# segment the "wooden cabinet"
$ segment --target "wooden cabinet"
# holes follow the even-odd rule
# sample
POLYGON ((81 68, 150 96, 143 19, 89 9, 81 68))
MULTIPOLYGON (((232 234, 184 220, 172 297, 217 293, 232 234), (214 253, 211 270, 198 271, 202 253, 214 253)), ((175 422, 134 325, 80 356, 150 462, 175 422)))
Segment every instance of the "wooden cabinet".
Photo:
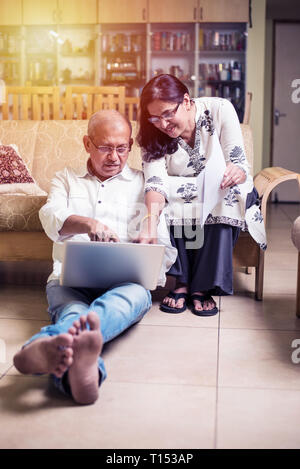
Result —
POLYGON ((249 16, 249 0, 199 0, 199 13, 198 20, 201 22, 248 22, 249 16))
POLYGON ((74 25, 81 24, 97 24, 97 0, 76 0, 75 4, 73 0, 58 0, 58 16, 57 20, 59 24, 70 24, 74 25))
POLYGON ((22 23, 22 0, 9 0, 11 1, 2 0, 0 3, 0 19, 1 25, 21 25, 22 23))
POLYGON ((249 0, 130 0, 44 0, 40 1, 34 0, 1 0, 0 5, 0 25, 17 25, 22 24, 22 5, 23 7, 23 25, 81 24, 130 23, 168 23, 223 22, 248 22, 249 12, 249 0))
POLYGON ((51 25, 57 23, 57 0, 45 0, 41 1, 31 0, 23 0, 23 24, 28 25, 51 25))
POLYGON ((98 0, 98 21, 100 24, 107 23, 146 23, 147 19, 147 0, 98 0))
POLYGON ((151 23, 175 23, 196 22, 198 15, 198 0, 188 0, 175 2, 174 0, 149 0, 149 10, 148 21, 151 23))
POLYGON ((97 0, 76 0, 76 2, 73 0, 45 0, 38 2, 35 0, 23 0, 23 23, 26 25, 36 25, 69 24, 97 24, 97 0))

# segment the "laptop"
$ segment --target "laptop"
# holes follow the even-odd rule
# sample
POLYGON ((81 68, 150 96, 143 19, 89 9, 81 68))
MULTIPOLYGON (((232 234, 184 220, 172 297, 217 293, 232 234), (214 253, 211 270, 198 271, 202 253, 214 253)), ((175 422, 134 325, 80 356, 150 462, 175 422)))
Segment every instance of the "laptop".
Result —
POLYGON ((64 286, 73 287, 98 288, 108 289, 121 283, 128 282, 132 282, 140 284, 149 290, 155 290, 156 288, 164 256, 165 246, 156 244, 146 244, 114 242, 103 242, 65 241, 63 248, 62 271, 60 279, 60 284, 64 286))

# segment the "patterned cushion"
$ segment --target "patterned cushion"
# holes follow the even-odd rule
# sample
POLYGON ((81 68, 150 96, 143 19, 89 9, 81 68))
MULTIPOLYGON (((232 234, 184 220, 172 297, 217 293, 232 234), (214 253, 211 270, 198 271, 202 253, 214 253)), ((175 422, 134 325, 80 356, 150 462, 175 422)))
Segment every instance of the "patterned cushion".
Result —
MULTIPOLYGON (((32 176, 32 169, 33 161, 35 153, 35 146, 36 136, 38 131, 39 125, 39 121, 29 121, 22 120, 18 121, 8 120, 0 120, 0 142, 6 145, 15 144, 18 148, 23 160, 32 176)), ((36 179, 38 183, 38 178, 36 178, 36 179)))
POLYGON ((38 214, 39 210, 46 202, 47 196, 33 196, 17 194, 0 194, 0 231, 43 231, 38 214))
POLYGON ((0 145, 0 194, 18 194, 41 195, 46 195, 35 183, 21 157, 18 153, 18 148, 14 145, 0 145))
POLYGON ((22 159, 18 153, 16 147, 11 145, 0 145, 0 184, 25 183, 33 183, 34 181, 30 175, 28 170, 22 159))

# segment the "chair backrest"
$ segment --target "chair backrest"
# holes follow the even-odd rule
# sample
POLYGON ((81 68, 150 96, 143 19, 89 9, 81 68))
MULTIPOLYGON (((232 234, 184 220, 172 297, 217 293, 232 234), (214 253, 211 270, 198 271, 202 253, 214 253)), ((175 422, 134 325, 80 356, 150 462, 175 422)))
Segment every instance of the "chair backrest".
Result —
POLYGON ((251 110, 252 92, 247 92, 246 94, 245 103, 245 107, 243 119, 243 124, 249 124, 250 120, 251 110))
POLYGON ((253 166, 254 154, 253 139, 252 130, 250 126, 245 124, 240 124, 242 132, 245 150, 246 155, 248 162, 250 166, 250 174, 253 175, 253 166))
POLYGON ((0 105, 0 118, 3 120, 40 120, 59 119, 59 87, 54 86, 40 87, 19 87, 7 86, 5 90, 5 102, 0 105))
POLYGON ((67 86, 65 96, 65 119, 69 120, 72 119, 89 119, 93 113, 103 109, 115 109, 122 113, 125 112, 125 86, 67 86))
POLYGON ((139 104, 140 100, 138 97, 126 97, 125 100, 125 113, 127 117, 128 117, 130 121, 137 121, 138 119, 139 104))

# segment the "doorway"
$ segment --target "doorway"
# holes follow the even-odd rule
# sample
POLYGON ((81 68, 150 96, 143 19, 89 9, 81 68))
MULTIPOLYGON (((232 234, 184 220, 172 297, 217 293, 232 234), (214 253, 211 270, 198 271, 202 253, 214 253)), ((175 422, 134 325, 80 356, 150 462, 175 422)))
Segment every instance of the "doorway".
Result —
MULTIPOLYGON (((276 21, 274 31, 275 40, 274 59, 273 92, 273 113, 272 136, 272 166, 279 166, 300 173, 300 51, 299 47, 300 41, 300 22, 286 22, 276 21)), ((299 187, 297 181, 291 181, 281 184, 274 189, 273 200, 280 202, 299 202, 300 198, 299 187)))

